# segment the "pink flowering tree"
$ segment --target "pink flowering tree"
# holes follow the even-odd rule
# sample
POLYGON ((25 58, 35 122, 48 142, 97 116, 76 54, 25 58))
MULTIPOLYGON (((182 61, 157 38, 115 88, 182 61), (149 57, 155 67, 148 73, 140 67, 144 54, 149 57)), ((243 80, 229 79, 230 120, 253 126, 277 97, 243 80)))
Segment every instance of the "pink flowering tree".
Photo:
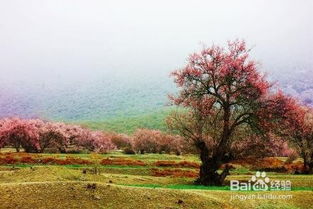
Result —
POLYGON ((63 131, 64 131, 61 127, 59 123, 55 123, 47 122, 43 125, 42 125, 39 131, 39 138, 40 152, 44 152, 46 148, 52 148, 56 149, 60 152, 62 153, 66 152, 67 142, 66 136, 65 136, 63 131))
POLYGON ((0 136, 2 143, 1 141, 2 146, 5 145, 11 145, 15 148, 17 152, 19 152, 21 147, 27 152, 37 152, 40 150, 38 129, 39 129, 41 125, 41 121, 39 120, 26 120, 18 118, 7 118, 2 120, 2 125, 0 129, 0 136))
POLYGON ((200 169, 199 177, 196 181, 197 184, 208 185, 222 185, 229 172, 230 167, 226 165, 221 174, 217 172, 223 163, 227 163, 231 160, 232 148, 236 140, 236 135, 241 127, 246 127, 249 131, 260 134, 264 134, 275 120, 282 115, 270 113, 277 107, 275 97, 271 95, 270 91, 271 85, 262 74, 258 72, 256 61, 249 59, 249 51, 243 41, 229 42, 227 48, 215 46, 203 49, 200 53, 195 53, 190 56, 186 66, 172 73, 178 86, 180 91, 178 95, 170 97, 173 103, 185 109, 185 111, 176 112, 172 114, 167 120, 169 127, 178 132, 187 140, 192 142, 198 149, 202 163, 200 169), (269 118, 272 120, 264 121, 262 118, 269 118))
POLYGON ((285 118, 284 123, 281 124, 280 129, 276 130, 277 133, 283 137, 288 140, 290 144, 291 144, 295 147, 299 154, 303 159, 304 164, 304 168, 303 173, 306 174, 313 174, 313 108, 301 105, 297 100, 290 98, 290 102, 288 104, 289 109, 288 114, 285 114, 285 118))
POLYGON ((119 134, 114 133, 110 134, 110 135, 112 143, 116 146, 117 149, 121 149, 130 148, 131 150, 133 142, 131 137, 125 134, 119 134))
POLYGON ((112 143, 111 139, 111 135, 103 133, 104 132, 98 131, 92 131, 91 133, 92 147, 91 151, 92 150, 98 153, 105 153, 109 151, 110 150, 116 149, 116 146, 112 143))
POLYGON ((180 136, 176 136, 163 133, 161 131, 157 130, 141 129, 139 129, 134 133, 133 138, 133 147, 136 152, 140 152, 141 154, 148 153, 169 153, 173 152, 177 154, 181 153, 183 148, 182 139, 180 136))
POLYGON ((161 132, 156 130, 140 129, 139 129, 134 133, 133 138, 133 146, 135 151, 140 153, 143 154, 146 152, 149 153, 157 153, 158 151, 159 146, 157 142, 159 140, 156 138, 160 138, 161 136, 161 132))
POLYGON ((99 131, 93 131, 77 125, 73 125, 57 122, 49 122, 35 119, 6 118, 1 120, 0 121, 0 148, 6 146, 13 146, 18 153, 22 147, 27 152, 43 152, 48 148, 56 149, 62 153, 69 152, 73 149, 79 151, 84 149, 97 152, 106 152, 115 148, 114 144, 110 141, 112 136, 99 131))

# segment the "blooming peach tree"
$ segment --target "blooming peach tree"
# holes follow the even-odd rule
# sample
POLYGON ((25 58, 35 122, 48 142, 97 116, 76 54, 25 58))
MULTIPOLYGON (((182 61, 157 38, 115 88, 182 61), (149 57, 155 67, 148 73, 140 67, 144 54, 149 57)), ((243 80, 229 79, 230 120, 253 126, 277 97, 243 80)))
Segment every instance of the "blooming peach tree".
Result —
POLYGON ((78 151, 84 149, 96 152, 106 152, 115 148, 114 144, 111 141, 111 136, 103 132, 90 130, 81 126, 55 122, 50 122, 37 119, 3 118, 5 119, 0 120, 0 148, 6 146, 13 146, 18 153, 22 147, 27 152, 43 152, 48 148, 52 148, 56 149, 60 152, 69 152, 71 147, 78 151))
POLYGON ((288 103, 288 107, 290 110, 285 116, 284 124, 283 122, 280 127, 276 132, 289 141, 297 150, 300 155, 303 159, 304 164, 302 172, 306 174, 313 174, 313 109, 307 106, 301 105, 297 100, 290 98, 290 102, 288 103))
POLYGON ((200 53, 195 53, 190 56, 186 66, 172 73, 179 90, 179 94, 170 98, 173 104, 184 108, 186 111, 178 111, 171 114, 167 120, 167 122, 170 128, 177 131, 186 139, 193 142, 199 151, 201 162, 200 173, 196 183, 204 185, 221 185, 226 177, 229 173, 229 166, 226 166, 222 173, 217 172, 221 165, 228 162, 231 158, 232 154, 232 149, 237 138, 237 133, 240 128, 244 127, 253 133, 264 134, 270 129, 271 123, 277 120, 283 113, 276 110, 278 98, 284 101, 284 96, 278 97, 270 93, 271 85, 258 70, 256 62, 249 58, 249 49, 247 49, 244 41, 229 42, 227 48, 216 46, 203 49, 200 53))

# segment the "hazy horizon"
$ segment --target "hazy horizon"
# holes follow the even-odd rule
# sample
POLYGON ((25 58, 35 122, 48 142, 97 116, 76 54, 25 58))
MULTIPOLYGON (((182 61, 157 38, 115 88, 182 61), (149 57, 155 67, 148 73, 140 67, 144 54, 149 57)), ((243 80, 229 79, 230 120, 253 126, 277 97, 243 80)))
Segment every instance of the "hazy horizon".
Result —
POLYGON ((293 77, 293 71, 313 72, 313 27, 311 22, 313 18, 313 2, 308 0, 299 1, 273 0, 270 4, 260 0, 256 1, 243 0, 234 2, 222 1, 160 1, 156 2, 140 1, 125 2, 121 1, 84 1, 80 0, 56 1, 21 1, 23 0, 0 1, 0 68, 2 75, 0 79, 0 94, 1 116, 20 114, 55 117, 59 114, 66 119, 103 117, 109 113, 99 113, 101 109, 114 115, 122 108, 131 110, 135 103, 128 104, 128 100, 139 98, 140 106, 147 107, 147 111, 160 107, 166 102, 166 93, 173 90, 173 85, 168 76, 171 71, 183 66, 189 54, 201 49, 202 45, 220 44, 225 45, 226 41, 238 38, 246 40, 248 46, 253 48, 251 56, 261 63, 261 70, 267 72, 271 78, 280 81, 289 76, 293 77), (118 109, 115 104, 124 104, 118 109), (76 110, 70 110, 74 106, 76 110), (152 105, 147 104, 152 101, 152 105))

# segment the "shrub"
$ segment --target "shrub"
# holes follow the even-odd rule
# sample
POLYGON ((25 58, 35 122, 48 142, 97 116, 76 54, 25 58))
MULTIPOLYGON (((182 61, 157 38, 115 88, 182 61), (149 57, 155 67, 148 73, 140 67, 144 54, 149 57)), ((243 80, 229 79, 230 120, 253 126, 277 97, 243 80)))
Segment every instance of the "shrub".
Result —
POLYGON ((131 148, 132 146, 132 139, 128 136, 124 134, 112 134, 111 136, 111 140, 113 144, 118 148, 116 149, 120 149, 131 148))
POLYGON ((91 134, 91 138, 93 149, 91 150, 100 153, 105 153, 116 148, 114 144, 112 142, 109 136, 105 135, 103 132, 97 131, 93 131, 91 134))
POLYGON ((169 154, 169 153, 173 152, 178 155, 180 155, 182 151, 183 147, 183 140, 180 136, 176 136, 162 133, 160 138, 157 138, 159 146, 159 153, 160 153, 164 152, 169 154))
POLYGON ((290 154, 285 162, 287 164, 293 163, 298 157, 298 156, 295 152, 290 154))
POLYGON ((134 141, 134 144, 133 144, 135 152, 141 152, 139 153, 144 154, 145 152, 152 153, 157 153, 159 148, 159 146, 157 142, 160 138, 161 137, 161 133, 160 131, 144 129, 140 129, 135 132, 133 137, 134 141))
POLYGON ((60 152, 59 149, 55 148, 46 148, 46 150, 45 148, 43 152, 46 153, 59 153, 60 152))
POLYGON ((135 154, 135 151, 131 148, 126 147, 123 151, 124 154, 135 154))
POLYGON ((177 136, 175 136, 163 133, 161 131, 144 129, 139 129, 134 133, 133 138, 133 147, 135 151, 140 153, 142 154, 146 152, 147 153, 169 153, 173 152, 177 154, 180 154, 182 150, 182 141, 181 137, 177 136))
POLYGON ((73 146, 75 147, 70 147, 66 149, 66 153, 73 154, 87 154, 91 152, 89 150, 82 147, 77 147, 73 146))

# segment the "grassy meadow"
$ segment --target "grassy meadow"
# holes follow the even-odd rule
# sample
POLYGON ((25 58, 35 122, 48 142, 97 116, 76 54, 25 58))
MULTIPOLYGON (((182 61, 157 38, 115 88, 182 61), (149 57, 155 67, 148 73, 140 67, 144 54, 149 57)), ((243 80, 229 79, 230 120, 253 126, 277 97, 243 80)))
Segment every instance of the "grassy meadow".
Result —
MULTIPOLYGON (((246 163, 240 162, 232 162, 233 168, 223 187, 207 187, 194 185, 193 182, 198 174, 199 161, 196 155, 143 154, 127 155, 117 151, 105 154, 44 154, 15 153, 12 149, 6 148, 1 150, 0 157, 0 208, 69 208, 119 208, 224 208, 293 208, 312 208, 313 194, 313 175, 295 175, 284 172, 274 172, 274 168, 266 173, 271 179, 288 180, 292 181, 292 191, 275 191, 259 192, 255 191, 243 192, 229 191, 229 181, 233 179, 243 181, 247 181, 255 174, 255 170, 265 168, 261 166, 275 165, 279 163, 285 163, 286 158, 272 158, 252 164, 248 159, 246 163), (233 195, 273 195, 293 195, 288 199, 251 199, 247 200, 233 199, 233 195)), ((302 160, 297 158, 295 164, 302 160)))
MULTIPOLYGON (((165 119, 171 111, 171 108, 166 108, 153 112, 129 117, 125 116, 115 117, 116 118, 111 118, 104 120, 100 120, 74 121, 74 123, 80 124, 87 127, 91 129, 98 130, 111 131, 119 133, 131 134, 137 129, 141 128, 154 129, 164 131, 168 131, 165 123, 165 119)), ((71 123, 72 121, 66 121, 71 123)))

